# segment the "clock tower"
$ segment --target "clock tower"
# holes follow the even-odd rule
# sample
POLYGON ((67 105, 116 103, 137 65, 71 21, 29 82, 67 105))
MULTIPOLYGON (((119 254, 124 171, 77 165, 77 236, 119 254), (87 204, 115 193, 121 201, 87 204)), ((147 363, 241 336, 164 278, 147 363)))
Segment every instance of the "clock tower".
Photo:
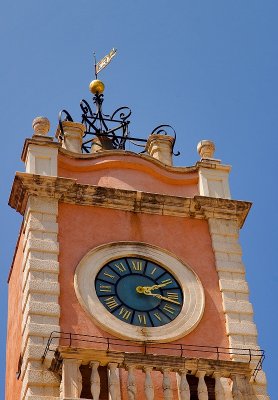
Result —
POLYGON ((268 400, 265 376, 262 370, 263 351, 259 348, 239 241, 239 232, 252 205, 248 202, 231 199, 228 180, 230 167, 214 157, 214 143, 205 139, 198 144, 199 159, 194 166, 176 167, 172 164, 176 134, 170 126, 158 126, 146 140, 129 134, 130 109, 123 107, 108 115, 102 112, 104 84, 96 79, 90 84, 95 110, 85 100, 81 100, 82 122, 75 122, 66 110, 61 111, 55 139, 49 135, 49 121, 41 116, 33 121, 34 135, 25 141, 22 156, 26 172, 16 172, 8 204, 24 217, 9 277, 9 300, 7 348, 6 400, 70 400, 74 399, 115 400, 155 399, 178 400, 268 400), (141 153, 126 150, 127 141, 142 147, 141 153))

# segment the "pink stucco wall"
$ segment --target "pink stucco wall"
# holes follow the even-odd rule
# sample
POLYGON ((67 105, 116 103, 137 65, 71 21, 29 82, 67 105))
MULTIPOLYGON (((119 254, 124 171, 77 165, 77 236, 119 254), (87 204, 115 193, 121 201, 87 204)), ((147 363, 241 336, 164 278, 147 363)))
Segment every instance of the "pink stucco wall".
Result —
POLYGON ((105 154, 100 154, 92 156, 92 158, 71 158, 59 153, 58 162, 58 176, 76 179, 78 183, 95 185, 130 190, 136 190, 164 194, 179 196, 192 197, 198 193, 198 175, 196 171, 192 171, 185 168, 166 168, 161 164, 150 158, 143 158, 138 155, 127 153, 117 154, 113 152, 107 155, 107 151, 105 154))
POLYGON ((6 356, 6 376, 5 399, 8 400, 19 400, 20 396, 22 383, 21 379, 17 380, 16 377, 16 373, 18 369, 18 363, 21 351, 22 313, 22 265, 23 251, 22 247, 23 239, 23 234, 19 240, 9 279, 8 302, 8 316, 7 333, 6 356))
POLYGON ((214 257, 207 222, 203 220, 145 214, 139 214, 117 210, 83 206, 77 206, 66 204, 59 204, 59 215, 60 275, 61 293, 60 297, 61 313, 61 331, 103 336, 111 336, 96 325, 93 320, 83 309, 77 299, 74 289, 74 274, 76 267, 84 255, 90 250, 102 244, 118 241, 139 241, 151 244, 170 251, 191 267, 199 277, 205 290, 205 299, 206 303, 204 315, 198 326, 190 333, 178 341, 189 344, 228 347, 222 303, 214 261, 214 257))

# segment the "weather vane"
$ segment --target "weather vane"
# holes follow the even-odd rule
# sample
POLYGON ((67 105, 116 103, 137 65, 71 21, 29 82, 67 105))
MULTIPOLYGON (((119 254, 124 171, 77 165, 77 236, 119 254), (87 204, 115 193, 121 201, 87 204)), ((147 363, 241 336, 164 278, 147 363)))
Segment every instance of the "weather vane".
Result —
MULTIPOLYGON (((89 104, 86 100, 82 99, 80 105, 82 112, 82 118, 81 123, 85 125, 85 130, 82 142, 82 153, 90 153, 102 150, 125 150, 126 140, 135 145, 144 149, 140 152, 145 152, 145 146, 147 139, 135 137, 131 137, 129 133, 129 126, 130 122, 128 119, 131 114, 131 110, 126 106, 116 109, 111 115, 103 114, 102 109, 102 105, 104 98, 103 94, 105 87, 104 83, 98 79, 98 75, 111 61, 115 57, 117 50, 114 47, 110 52, 97 63, 95 53, 93 53, 94 57, 94 71, 95 79, 89 85, 90 92, 93 94, 93 101, 96 107, 95 113, 93 112, 89 104)), ((158 125, 150 134, 162 134, 167 135, 167 131, 170 129, 174 139, 172 147, 172 153, 179 156, 179 152, 175 154, 173 150, 175 142, 176 136, 175 130, 169 125, 158 125)), ((59 114, 60 139, 64 137, 63 125, 63 121, 74 121, 68 111, 64 109, 59 114)))
POLYGON ((112 49, 105 57, 103 57, 97 64, 96 59, 96 54, 95 52, 93 53, 94 57, 95 65, 94 63, 95 73, 95 79, 97 79, 97 76, 99 72, 103 69, 111 62, 112 58, 116 55, 117 49, 113 48, 112 49))

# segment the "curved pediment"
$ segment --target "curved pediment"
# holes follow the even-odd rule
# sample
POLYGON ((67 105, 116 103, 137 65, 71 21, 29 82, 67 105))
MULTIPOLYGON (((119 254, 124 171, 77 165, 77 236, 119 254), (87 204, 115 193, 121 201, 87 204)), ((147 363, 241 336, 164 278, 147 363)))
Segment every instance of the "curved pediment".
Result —
POLYGON ((153 192, 163 194, 191 197, 198 194, 198 172, 196 167, 178 167, 168 166, 148 155, 144 154, 138 154, 127 151, 104 151, 99 153, 84 155, 73 153, 63 149, 59 149, 58 164, 58 175, 62 177, 76 179, 78 183, 96 185, 121 189, 153 192))

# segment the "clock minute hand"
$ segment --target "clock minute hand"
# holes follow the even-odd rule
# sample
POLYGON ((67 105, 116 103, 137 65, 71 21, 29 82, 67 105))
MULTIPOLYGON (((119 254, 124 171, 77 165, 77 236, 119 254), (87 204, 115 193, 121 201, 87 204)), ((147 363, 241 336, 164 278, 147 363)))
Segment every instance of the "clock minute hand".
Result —
POLYGON ((170 299, 159 294, 152 293, 148 290, 145 290, 144 289, 143 294, 151 296, 158 298, 162 300, 166 300, 168 302, 172 302, 172 303, 180 305, 181 304, 177 301, 170 299))

